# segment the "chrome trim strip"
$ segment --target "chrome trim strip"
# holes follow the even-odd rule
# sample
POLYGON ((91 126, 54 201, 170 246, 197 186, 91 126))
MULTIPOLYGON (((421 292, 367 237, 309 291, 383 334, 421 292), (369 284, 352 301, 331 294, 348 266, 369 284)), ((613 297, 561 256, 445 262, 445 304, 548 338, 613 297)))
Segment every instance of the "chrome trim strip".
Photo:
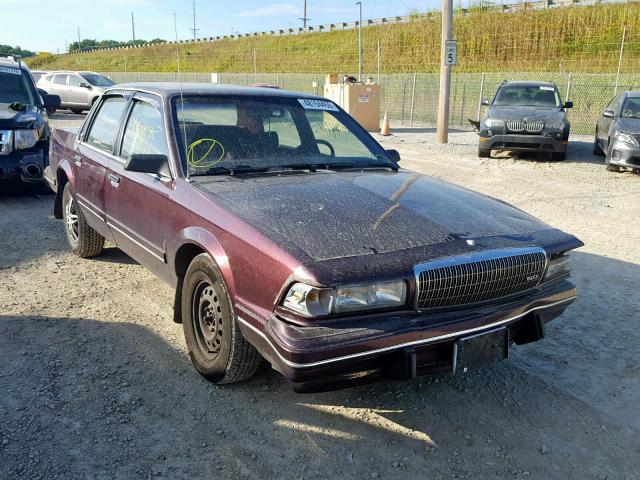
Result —
POLYGON ((237 316, 238 321, 249 328, 265 340, 285 365, 294 368, 308 368, 374 355, 406 347, 424 345, 455 337, 462 336, 507 324, 524 316, 534 311, 549 308, 575 300, 576 296, 558 301, 548 305, 534 307, 514 316, 493 323, 470 329, 454 332, 423 340, 419 340, 403 343, 381 348, 333 358, 315 362, 305 363, 298 363, 292 362, 283 357, 277 349, 266 336, 266 335, 241 317, 237 316))
POLYGON ((166 264, 166 260, 164 255, 162 256, 153 251, 126 233, 120 228, 119 228, 109 221, 110 220, 117 221, 111 217, 107 215, 107 225, 112 228, 125 237, 137 245, 162 262, 166 264))

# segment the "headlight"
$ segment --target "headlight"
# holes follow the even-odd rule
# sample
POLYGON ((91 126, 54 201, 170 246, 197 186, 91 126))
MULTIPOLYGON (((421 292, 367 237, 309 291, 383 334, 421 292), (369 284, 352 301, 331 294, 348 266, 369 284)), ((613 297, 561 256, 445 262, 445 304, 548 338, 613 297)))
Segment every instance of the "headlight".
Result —
POLYGON ((283 306, 303 315, 314 317, 338 313, 399 307, 406 303, 406 285, 404 281, 400 280, 375 283, 376 284, 343 286, 335 288, 320 288, 300 283, 294 284, 287 293, 283 302, 283 306))
POLYGON ((37 143, 39 136, 37 130, 15 130, 15 148, 19 150, 27 149, 33 147, 37 143))
POLYGON ((637 140, 631 135, 626 133, 620 132, 615 135, 615 137, 618 141, 632 145, 637 146, 639 145, 637 140))
POLYGON ((571 269, 571 261, 570 257, 565 254, 550 261, 547 268, 544 278, 545 281, 550 279, 559 277, 564 276, 569 274, 571 269))
POLYGON ((492 119, 488 119, 484 122, 488 129, 489 128, 498 128, 503 127, 505 122, 502 120, 492 119))
POLYGON ((565 127, 565 123, 562 121, 547 121, 549 122, 545 122, 545 127, 548 129, 561 130, 565 127))

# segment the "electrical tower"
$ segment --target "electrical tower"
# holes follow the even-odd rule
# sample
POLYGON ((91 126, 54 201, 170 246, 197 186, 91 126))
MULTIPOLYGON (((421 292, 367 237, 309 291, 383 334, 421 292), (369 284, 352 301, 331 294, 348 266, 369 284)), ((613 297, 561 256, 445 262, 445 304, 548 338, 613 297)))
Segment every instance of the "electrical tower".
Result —
POLYGON ((135 28, 134 15, 132 11, 131 14, 131 19, 132 35, 132 39, 134 45, 136 41, 135 31, 135 28))
POLYGON ((196 5, 195 0, 193 0, 193 28, 191 29, 193 33, 193 40, 195 41, 197 38, 197 31, 200 30, 196 28, 196 5))
POLYGON ((308 20, 310 20, 311 19, 307 18, 307 0, 304 0, 303 15, 304 16, 299 19, 303 21, 303 28, 306 29, 308 20))

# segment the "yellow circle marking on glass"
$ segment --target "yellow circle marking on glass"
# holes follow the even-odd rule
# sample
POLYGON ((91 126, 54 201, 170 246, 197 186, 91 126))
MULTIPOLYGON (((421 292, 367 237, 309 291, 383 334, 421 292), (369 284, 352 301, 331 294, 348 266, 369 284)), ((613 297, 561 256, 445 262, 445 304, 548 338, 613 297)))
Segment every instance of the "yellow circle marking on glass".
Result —
POLYGON ((223 145, 218 140, 209 138, 203 138, 193 142, 188 146, 187 155, 187 161, 188 165, 194 168, 209 168, 215 165, 221 161, 226 153, 223 145), (207 142, 211 144, 204 154, 199 156, 199 158, 195 158, 196 154, 195 149, 199 146, 207 142), (208 161, 209 156, 216 146, 217 144, 220 148, 220 155, 215 159, 208 161))

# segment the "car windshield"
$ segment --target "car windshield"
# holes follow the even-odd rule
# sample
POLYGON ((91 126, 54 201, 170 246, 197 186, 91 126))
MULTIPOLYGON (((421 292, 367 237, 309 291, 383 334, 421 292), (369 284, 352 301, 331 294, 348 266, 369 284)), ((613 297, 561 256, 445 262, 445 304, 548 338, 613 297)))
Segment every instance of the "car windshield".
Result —
POLYGON ((327 100, 299 99, 289 97, 209 96, 178 96, 173 103, 174 118, 183 164, 188 175, 231 174, 244 171, 263 171, 275 169, 353 168, 366 167, 398 168, 382 148, 356 124, 352 118, 338 109, 334 103, 327 100))
POLYGON ((553 86, 537 85, 531 85, 527 86, 517 85, 505 85, 500 87, 494 100, 493 105, 500 106, 530 106, 553 107, 560 107, 561 105, 557 91, 553 86))
POLYGON ((115 82, 104 76, 95 74, 85 73, 80 74, 87 82, 93 86, 104 87, 108 87, 116 84, 115 82))
POLYGON ((21 69, 9 67, 0 67, 0 103, 12 103, 16 102, 31 105, 35 105, 35 92, 28 77, 21 69))
POLYGON ((640 97, 631 97, 626 99, 621 110, 621 118, 631 118, 640 119, 640 97))

